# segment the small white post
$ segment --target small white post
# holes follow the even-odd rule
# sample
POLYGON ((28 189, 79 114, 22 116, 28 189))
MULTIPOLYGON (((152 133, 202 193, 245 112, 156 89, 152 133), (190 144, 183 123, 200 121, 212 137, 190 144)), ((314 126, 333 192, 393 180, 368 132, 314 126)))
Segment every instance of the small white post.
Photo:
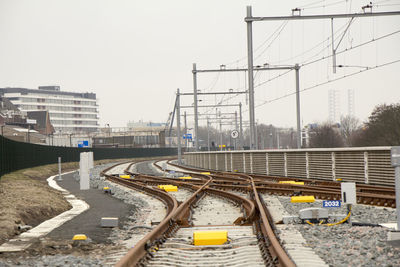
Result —
POLYGON ((61 157, 58 157, 58 171, 59 169, 58 181, 61 181, 62 180, 61 173, 61 157))
POLYGON ((80 153, 80 190, 86 190, 90 189, 89 170, 89 158, 88 153, 82 152, 84 153, 80 153))

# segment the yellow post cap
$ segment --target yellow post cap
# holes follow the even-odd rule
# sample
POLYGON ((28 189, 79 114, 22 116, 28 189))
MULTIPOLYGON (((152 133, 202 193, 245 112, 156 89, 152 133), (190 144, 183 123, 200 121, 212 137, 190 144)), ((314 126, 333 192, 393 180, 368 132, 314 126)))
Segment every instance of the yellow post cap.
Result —
POLYGON ((103 187, 103 190, 109 190, 111 188, 109 187, 103 187))
POLYGON ((87 236, 84 234, 77 234, 73 236, 72 240, 76 241, 75 240, 81 241, 82 240, 87 240, 87 236))

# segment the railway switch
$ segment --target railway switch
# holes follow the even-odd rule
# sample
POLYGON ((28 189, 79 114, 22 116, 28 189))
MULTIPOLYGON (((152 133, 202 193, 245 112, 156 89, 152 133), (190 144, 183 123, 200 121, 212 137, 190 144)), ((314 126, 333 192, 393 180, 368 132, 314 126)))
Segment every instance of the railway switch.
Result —
POLYGON ((227 242, 228 238, 228 231, 195 231, 197 232, 193 232, 193 241, 195 246, 208 245, 221 245, 227 242))

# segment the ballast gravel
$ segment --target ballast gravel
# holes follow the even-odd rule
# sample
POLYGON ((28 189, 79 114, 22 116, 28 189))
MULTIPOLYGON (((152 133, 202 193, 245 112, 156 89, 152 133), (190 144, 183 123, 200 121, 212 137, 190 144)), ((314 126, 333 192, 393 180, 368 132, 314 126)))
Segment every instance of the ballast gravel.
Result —
MULTIPOLYGON (((295 227, 303 236, 307 243, 304 245, 309 247, 330 266, 400 266, 400 247, 396 247, 387 242, 387 235, 390 230, 384 227, 354 226, 345 223, 333 226, 300 224, 288 225, 286 227, 295 227)), ((352 211, 353 213, 352 221, 355 222, 375 224, 394 222, 396 221, 396 210, 391 208, 385 208, 362 205, 353 205, 352 211)), ((322 207, 322 201, 317 200, 315 203, 291 203, 289 197, 277 197, 286 211, 291 215, 297 215, 300 209, 311 207, 322 207)), ((345 206, 340 208, 329 208, 329 214, 342 214, 346 215, 347 211, 345 206)), ((284 231, 285 227, 280 230, 284 231)))

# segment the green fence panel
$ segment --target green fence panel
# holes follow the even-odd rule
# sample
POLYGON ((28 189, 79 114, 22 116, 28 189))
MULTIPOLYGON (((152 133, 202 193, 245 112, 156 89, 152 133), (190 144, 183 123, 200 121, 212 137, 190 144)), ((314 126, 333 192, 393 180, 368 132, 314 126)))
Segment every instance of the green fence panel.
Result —
POLYGON ((58 157, 62 157, 62 162, 75 162, 79 161, 81 152, 93 152, 95 160, 110 159, 144 157, 167 156, 177 156, 177 148, 83 148, 65 147, 41 145, 14 141, 1 136, 0 137, 0 177, 5 174, 16 170, 49 164, 53 164, 58 162, 58 157))

